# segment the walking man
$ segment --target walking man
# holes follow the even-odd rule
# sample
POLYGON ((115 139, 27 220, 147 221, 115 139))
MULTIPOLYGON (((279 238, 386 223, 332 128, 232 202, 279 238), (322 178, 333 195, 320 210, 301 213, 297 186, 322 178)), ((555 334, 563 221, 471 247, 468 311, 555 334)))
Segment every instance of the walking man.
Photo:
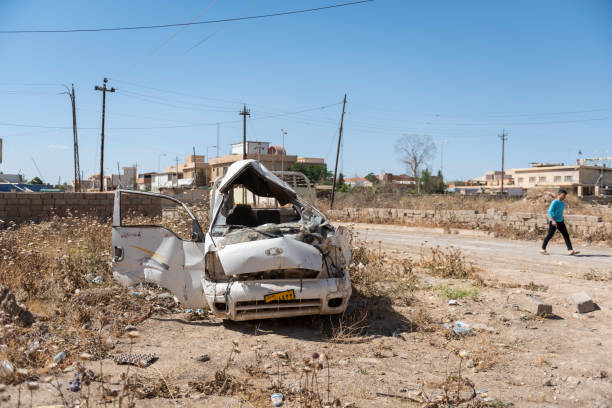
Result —
POLYGON ((549 255, 546 249, 548 243, 558 229, 563 237, 568 250, 568 255, 574 255, 578 253, 578 251, 573 250, 569 235, 564 220, 563 215, 565 203, 564 202, 568 192, 562 189, 558 191, 557 198, 552 201, 548 210, 549 226, 548 232, 543 242, 540 252, 545 255, 549 255))

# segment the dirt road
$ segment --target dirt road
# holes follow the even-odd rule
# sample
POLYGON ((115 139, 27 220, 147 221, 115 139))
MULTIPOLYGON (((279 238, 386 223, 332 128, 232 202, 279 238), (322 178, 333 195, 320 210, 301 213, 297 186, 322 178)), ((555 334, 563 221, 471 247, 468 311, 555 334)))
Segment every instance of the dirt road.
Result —
POLYGON ((405 255, 418 259, 424 248, 434 246, 446 247, 453 246, 459 248, 468 259, 484 269, 485 277, 496 278, 502 281, 507 281, 527 283, 532 281, 549 286, 552 292, 561 295, 571 294, 579 290, 586 290, 602 299, 608 297, 610 287, 599 282, 579 279, 593 271, 612 271, 612 248, 603 246, 590 246, 583 244, 575 244, 575 249, 580 250, 580 255, 568 256, 565 246, 558 237, 548 247, 551 256, 545 256, 539 253, 541 242, 525 241, 492 238, 487 233, 478 231, 457 230, 449 234, 442 229, 423 228, 389 225, 365 224, 352 224, 360 239, 369 242, 376 248, 380 245, 382 249, 398 255, 405 255))

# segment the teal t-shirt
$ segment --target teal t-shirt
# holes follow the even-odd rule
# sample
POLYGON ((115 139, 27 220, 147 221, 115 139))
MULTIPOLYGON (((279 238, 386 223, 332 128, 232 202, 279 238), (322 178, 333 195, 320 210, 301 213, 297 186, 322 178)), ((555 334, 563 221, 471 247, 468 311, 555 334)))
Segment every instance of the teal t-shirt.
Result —
POLYGON ((556 199, 552 201, 548 210, 548 215, 550 219, 555 221, 558 222, 563 222, 564 202, 557 199, 556 199))

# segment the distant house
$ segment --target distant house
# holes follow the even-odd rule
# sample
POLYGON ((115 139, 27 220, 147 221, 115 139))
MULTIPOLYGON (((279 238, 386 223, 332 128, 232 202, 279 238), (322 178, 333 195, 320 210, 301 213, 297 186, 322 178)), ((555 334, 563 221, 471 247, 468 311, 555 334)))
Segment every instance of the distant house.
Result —
MULTIPOLYGON (((287 155, 283 146, 270 146, 269 142, 250 141, 246 142, 247 159, 252 159, 260 161, 265 167, 272 171, 287 171, 296 163, 298 159, 296 155, 287 155)), ((229 167, 232 164, 243 159, 243 142, 231 144, 231 154, 209 160, 212 170, 211 176, 213 181, 225 175, 229 167)))
POLYGON ((390 173, 382 173, 377 176, 379 181, 383 183, 398 184, 404 185, 412 187, 416 187, 416 182, 414 177, 409 176, 405 174, 400 174, 398 175, 390 173))
POLYGON ((162 173, 156 173, 151 175, 151 181, 150 185, 151 187, 151 191, 155 192, 159 192, 163 188, 167 188, 176 187, 178 179, 175 172, 164 172, 162 173))
POLYGON ((362 177, 355 177, 351 178, 344 178, 344 183, 352 187, 370 187, 372 186, 372 182, 362 177))
POLYGON ((150 191, 151 189, 152 176, 156 174, 155 172, 150 172, 148 173, 142 173, 138 175, 137 184, 137 189, 141 191, 150 191))

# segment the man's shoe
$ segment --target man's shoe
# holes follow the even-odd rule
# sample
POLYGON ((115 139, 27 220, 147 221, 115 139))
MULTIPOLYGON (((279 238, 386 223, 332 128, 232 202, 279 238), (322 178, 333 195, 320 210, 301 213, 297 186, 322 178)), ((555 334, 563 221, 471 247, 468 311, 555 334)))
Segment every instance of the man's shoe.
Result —
POLYGON ((546 250, 542 249, 540 251, 541 254, 546 255, 550 255, 546 250))
POLYGON ((571 250, 569 252, 568 250, 568 255, 575 255, 580 253, 579 251, 571 250))

